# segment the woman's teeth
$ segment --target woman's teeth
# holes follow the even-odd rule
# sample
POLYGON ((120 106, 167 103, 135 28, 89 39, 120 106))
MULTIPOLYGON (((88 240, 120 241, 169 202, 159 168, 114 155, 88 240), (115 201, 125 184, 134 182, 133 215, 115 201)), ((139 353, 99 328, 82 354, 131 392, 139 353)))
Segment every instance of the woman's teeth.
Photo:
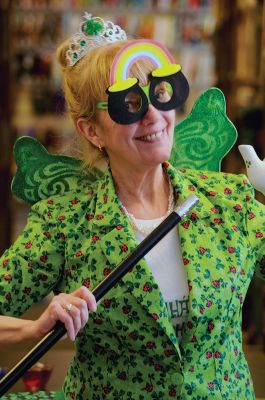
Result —
POLYGON ((138 136, 137 140, 147 141, 151 141, 155 139, 155 138, 159 138, 161 137, 163 132, 161 130, 160 132, 145 136, 139 137, 138 136))

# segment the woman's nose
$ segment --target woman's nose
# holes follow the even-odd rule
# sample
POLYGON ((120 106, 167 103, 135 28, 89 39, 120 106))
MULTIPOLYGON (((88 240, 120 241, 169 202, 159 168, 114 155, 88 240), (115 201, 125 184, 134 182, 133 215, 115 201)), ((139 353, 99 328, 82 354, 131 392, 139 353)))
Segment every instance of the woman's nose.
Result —
POLYGON ((146 126, 153 123, 157 121, 158 117, 161 115, 159 110, 155 108, 152 104, 149 104, 146 114, 142 117, 141 121, 144 127, 145 126, 146 126))

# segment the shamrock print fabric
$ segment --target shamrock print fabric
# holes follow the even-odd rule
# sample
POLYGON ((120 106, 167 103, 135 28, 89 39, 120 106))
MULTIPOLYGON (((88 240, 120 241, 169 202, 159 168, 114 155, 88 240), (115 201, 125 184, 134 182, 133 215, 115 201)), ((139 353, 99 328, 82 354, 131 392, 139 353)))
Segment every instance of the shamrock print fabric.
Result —
MULTIPOLYGON (((76 352, 68 371, 63 388, 65 399, 91 400, 110 399, 116 400, 181 399, 185 400, 228 399, 255 399, 251 377, 242 349, 241 320, 242 305, 251 279, 255 272, 264 278, 265 272, 265 218, 264 207, 253 198, 253 190, 245 177, 219 173, 190 170, 177 171, 167 163, 163 167, 173 183, 176 201, 180 203, 193 192, 200 200, 190 215, 184 218, 179 226, 179 230, 183 262, 187 273, 189 289, 188 317, 180 345, 177 340, 165 302, 144 258, 108 292, 99 304, 97 312, 90 315, 89 322, 79 334, 75 342, 76 352)), ((115 193, 111 173, 108 169, 102 178, 90 185, 81 186, 73 192, 38 202, 32 207, 27 225, 12 247, 4 253, 0 260, 0 314, 18 316, 52 290, 56 292, 71 292, 83 284, 91 290, 138 245, 121 204, 115 193)))

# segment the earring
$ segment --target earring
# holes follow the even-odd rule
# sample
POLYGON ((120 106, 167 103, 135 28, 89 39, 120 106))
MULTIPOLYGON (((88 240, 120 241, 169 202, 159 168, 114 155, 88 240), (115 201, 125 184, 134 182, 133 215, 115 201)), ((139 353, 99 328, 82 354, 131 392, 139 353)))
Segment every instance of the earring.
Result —
POLYGON ((99 151, 102 152, 102 148, 100 144, 98 146, 99 151))

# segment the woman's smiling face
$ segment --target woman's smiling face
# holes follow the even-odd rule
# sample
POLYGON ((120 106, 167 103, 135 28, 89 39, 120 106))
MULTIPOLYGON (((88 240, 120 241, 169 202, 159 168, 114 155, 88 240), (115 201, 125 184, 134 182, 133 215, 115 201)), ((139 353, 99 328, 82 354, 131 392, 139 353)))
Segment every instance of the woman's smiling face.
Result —
POLYGON ((97 121, 97 134, 99 137, 101 146, 105 148, 111 164, 121 168, 126 164, 136 169, 154 166, 156 166, 167 160, 170 156, 173 143, 173 139, 175 122, 175 110, 165 111, 157 110, 153 105, 149 105, 147 112, 142 119, 135 123, 127 125, 122 125, 114 122, 110 117, 107 111, 99 110, 97 121))

